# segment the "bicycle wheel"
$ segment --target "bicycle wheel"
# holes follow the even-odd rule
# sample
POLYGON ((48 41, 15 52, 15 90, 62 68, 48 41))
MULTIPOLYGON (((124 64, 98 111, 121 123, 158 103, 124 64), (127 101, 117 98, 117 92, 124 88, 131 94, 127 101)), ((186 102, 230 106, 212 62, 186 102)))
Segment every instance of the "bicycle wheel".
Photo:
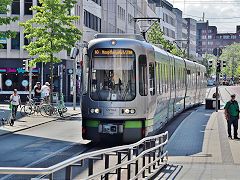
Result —
POLYGON ((43 104, 45 105, 41 105, 40 109, 40 113, 41 115, 47 117, 45 116, 49 116, 53 113, 51 112, 52 110, 51 111, 52 107, 51 105, 43 104))
POLYGON ((67 110, 67 107, 63 107, 63 111, 62 109, 63 113, 67 112, 68 108, 67 110))
POLYGON ((24 109, 25 116, 26 115, 30 115, 34 113, 34 107, 32 105, 28 105, 26 106, 25 104, 24 109))

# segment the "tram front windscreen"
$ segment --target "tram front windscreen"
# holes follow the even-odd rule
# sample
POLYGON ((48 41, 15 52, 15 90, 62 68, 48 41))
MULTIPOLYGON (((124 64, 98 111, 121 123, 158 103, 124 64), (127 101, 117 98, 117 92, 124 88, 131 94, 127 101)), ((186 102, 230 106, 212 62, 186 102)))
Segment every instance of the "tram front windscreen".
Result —
POLYGON ((136 71, 136 67, 135 54, 132 50, 126 49, 95 49, 92 55, 90 83, 91 81, 91 92, 90 94, 92 99, 96 101, 130 101, 134 99, 136 95, 136 77, 135 79, 136 71))

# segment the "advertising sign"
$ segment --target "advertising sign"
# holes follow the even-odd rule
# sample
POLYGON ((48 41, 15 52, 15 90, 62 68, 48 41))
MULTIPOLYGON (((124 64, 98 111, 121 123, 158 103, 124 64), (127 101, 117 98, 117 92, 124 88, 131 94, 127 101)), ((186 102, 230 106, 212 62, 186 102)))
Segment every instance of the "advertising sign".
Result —
POLYGON ((5 81, 5 85, 9 87, 12 85, 12 81, 9 79, 5 81))

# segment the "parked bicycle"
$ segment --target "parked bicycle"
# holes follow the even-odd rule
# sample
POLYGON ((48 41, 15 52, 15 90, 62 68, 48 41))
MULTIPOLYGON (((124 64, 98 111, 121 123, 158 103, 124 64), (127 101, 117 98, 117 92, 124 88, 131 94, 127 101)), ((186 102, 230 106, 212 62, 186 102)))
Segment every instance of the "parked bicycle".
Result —
POLYGON ((43 114, 40 112, 43 110, 43 106, 47 104, 46 100, 43 98, 42 97, 40 102, 37 102, 37 98, 29 99, 31 98, 27 97, 28 99, 28 100, 24 106, 22 107, 20 113, 21 111, 22 116, 27 115, 38 114, 39 112, 42 116, 43 114))

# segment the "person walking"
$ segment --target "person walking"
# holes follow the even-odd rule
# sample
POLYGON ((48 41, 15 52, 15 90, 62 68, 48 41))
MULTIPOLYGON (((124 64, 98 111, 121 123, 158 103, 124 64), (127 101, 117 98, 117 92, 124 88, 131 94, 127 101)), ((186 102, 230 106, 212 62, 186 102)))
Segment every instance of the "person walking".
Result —
POLYGON ((14 93, 10 96, 10 101, 11 101, 13 106, 12 109, 12 114, 13 120, 16 120, 16 116, 18 107, 21 103, 21 99, 19 94, 18 96, 17 89, 14 89, 14 93))
POLYGON ((234 139, 235 139, 239 140, 240 138, 238 136, 238 132, 237 134, 238 128, 239 111, 239 107, 238 103, 235 99, 236 95, 234 94, 231 95, 231 100, 226 103, 224 108, 225 116, 225 117, 227 121, 228 131, 228 135, 229 139, 232 139, 231 129, 231 125, 233 124, 234 130, 234 139))
POLYGON ((37 102, 40 102, 41 96, 41 94, 42 90, 41 92, 40 82, 39 83, 38 81, 34 87, 34 98, 38 99, 37 100, 37 102))
POLYGON ((44 100, 45 98, 46 102, 49 102, 50 86, 49 88, 50 84, 47 82, 46 81, 45 85, 42 86, 41 90, 44 95, 44 100))

